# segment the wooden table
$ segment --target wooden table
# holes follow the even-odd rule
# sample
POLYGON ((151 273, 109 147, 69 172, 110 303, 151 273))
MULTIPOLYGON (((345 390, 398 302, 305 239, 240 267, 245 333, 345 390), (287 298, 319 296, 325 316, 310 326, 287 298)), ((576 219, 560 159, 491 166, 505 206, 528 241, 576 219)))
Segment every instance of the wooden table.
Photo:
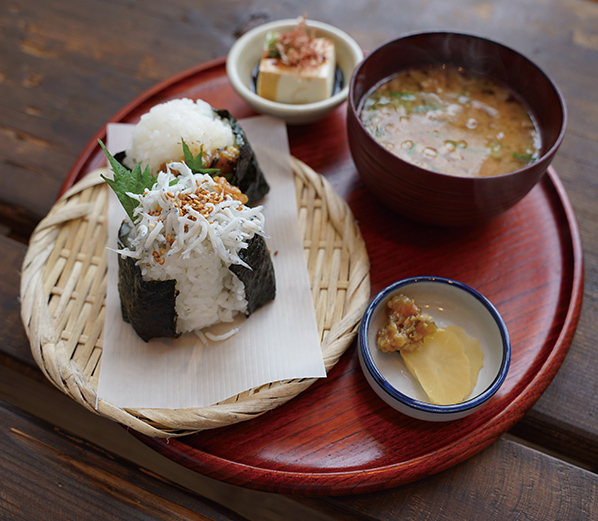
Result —
MULTIPOLYGON (((0 159, 0 244, 4 252, 0 277, 0 517, 14 519, 273 519, 482 519, 595 519, 598 513, 598 395, 595 376, 598 367, 596 306, 598 297, 597 185, 598 171, 598 4, 588 0, 508 0, 498 3, 470 1, 343 2, 255 2, 60 0, 7 0, 0 4, 0 105, 0 159), (350 496, 310 498, 267 493, 226 484, 195 473, 157 454, 120 426, 88 412, 52 387, 36 368, 19 315, 19 273, 31 232, 52 206, 67 175, 83 148, 110 117, 154 84, 202 62, 224 56, 236 38, 251 27, 273 19, 293 18, 306 11, 309 17, 336 25, 351 34, 365 50, 407 32, 428 29, 447 29, 474 32, 508 44, 536 61, 559 85, 568 105, 568 133, 553 165, 568 194, 579 225, 585 253, 585 294, 578 329, 568 354, 552 383, 521 421, 488 448, 468 460, 434 476, 390 490, 350 496)), ((311 166, 332 180, 346 198, 361 188, 357 176, 348 184, 339 179, 351 157, 342 145, 335 153, 338 167, 322 172, 317 160, 311 166)))

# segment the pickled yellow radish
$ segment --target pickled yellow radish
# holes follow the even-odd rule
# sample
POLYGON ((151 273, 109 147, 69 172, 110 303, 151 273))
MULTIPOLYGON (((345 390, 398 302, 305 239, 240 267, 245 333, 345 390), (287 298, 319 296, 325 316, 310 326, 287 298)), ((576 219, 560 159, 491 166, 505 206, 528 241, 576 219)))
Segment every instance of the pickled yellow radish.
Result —
POLYGON ((440 405, 445 405, 459 403, 463 401, 471 394, 476 382, 483 363, 483 353, 476 339, 469 337, 462 328, 455 326, 440 328, 434 335, 425 338, 421 346, 410 352, 400 351, 408 369, 420 383, 431 402, 440 405))
POLYGON ((470 362, 471 393, 477 382, 479 373, 483 365, 484 354, 477 339, 471 337, 461 328, 457 326, 448 326, 446 329, 453 331, 463 345, 466 354, 470 362))

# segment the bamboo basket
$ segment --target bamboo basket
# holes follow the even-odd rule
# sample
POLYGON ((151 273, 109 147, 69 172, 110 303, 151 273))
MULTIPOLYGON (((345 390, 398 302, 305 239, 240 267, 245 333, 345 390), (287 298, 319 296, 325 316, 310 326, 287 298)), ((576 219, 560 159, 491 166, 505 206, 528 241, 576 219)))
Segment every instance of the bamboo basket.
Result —
MULTIPOLYGON (((107 206, 108 188, 99 175, 106 169, 98 169, 88 174, 63 195, 34 231, 23 264, 21 286, 21 314, 35 360, 48 379, 61 390, 86 408, 149 436, 160 437, 180 436, 250 420, 285 403, 309 387, 316 379, 301 379, 273 383, 249 390, 215 405, 191 409, 121 409, 99 398, 96 393, 102 355, 107 273, 107 206)), ((335 193, 326 179, 295 158, 291 158, 297 197, 298 211, 318 328, 326 371, 332 368, 353 340, 370 297, 369 260, 359 229, 346 202, 335 193)))

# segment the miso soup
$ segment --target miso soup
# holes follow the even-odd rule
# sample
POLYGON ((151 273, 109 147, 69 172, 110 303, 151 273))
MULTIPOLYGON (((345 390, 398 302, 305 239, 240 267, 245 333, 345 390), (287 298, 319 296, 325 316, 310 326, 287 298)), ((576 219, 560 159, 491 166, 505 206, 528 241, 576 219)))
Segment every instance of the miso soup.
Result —
POLYGON ((366 96, 360 115, 361 121, 373 137, 388 150, 407 161, 427 169, 458 176, 477 177, 499 175, 520 169, 537 160, 541 152, 540 134, 530 113, 509 89, 487 78, 472 75, 458 67, 433 66, 402 71, 376 87, 366 96))

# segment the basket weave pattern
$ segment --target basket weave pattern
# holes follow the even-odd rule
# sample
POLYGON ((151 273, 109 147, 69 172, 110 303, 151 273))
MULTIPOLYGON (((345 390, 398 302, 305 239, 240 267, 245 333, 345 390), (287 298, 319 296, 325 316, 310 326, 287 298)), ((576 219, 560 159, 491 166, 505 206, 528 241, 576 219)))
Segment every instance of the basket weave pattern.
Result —
MULTIPOLYGON (((150 436, 167 437, 184 435, 248 420, 285 403, 309 387, 316 379, 301 379, 272 383, 245 392, 212 406, 192 409, 120 409, 97 397, 96 393, 102 353, 107 275, 107 210, 108 188, 99 175, 106 169, 98 169, 86 176, 65 193, 34 231, 23 265, 21 285, 21 314, 35 360, 48 379, 64 392, 86 408, 150 436)), ((325 366, 328 373, 351 343, 370 296, 369 261, 363 240, 348 206, 333 190, 326 180, 299 160, 291 158, 296 190, 298 212, 325 366)))

